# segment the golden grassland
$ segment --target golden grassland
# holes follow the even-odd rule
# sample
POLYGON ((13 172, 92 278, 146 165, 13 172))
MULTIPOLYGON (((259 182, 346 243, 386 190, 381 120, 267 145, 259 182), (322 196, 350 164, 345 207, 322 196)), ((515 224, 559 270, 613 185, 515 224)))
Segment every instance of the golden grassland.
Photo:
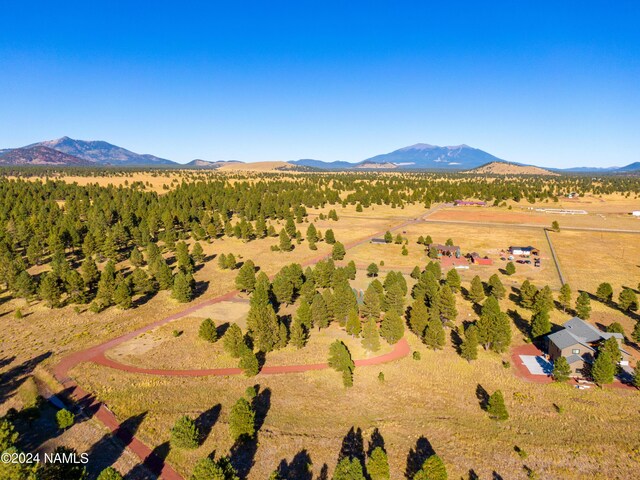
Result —
MULTIPOLYGON (((394 478, 402 477, 408 453, 424 435, 446 462, 451 478, 466 476, 471 468, 483 479, 496 472, 506 478, 526 478, 523 463, 545 478, 633 478, 640 464, 638 392, 608 389, 580 391, 565 386, 530 384, 519 379, 500 362, 509 357, 482 352, 478 361, 470 364, 460 359, 450 345, 442 352, 430 352, 409 333, 412 349, 422 352, 422 361, 407 358, 390 364, 356 369, 354 388, 344 390, 339 374, 331 370, 289 375, 246 377, 175 378, 132 374, 92 364, 79 365, 72 373, 80 385, 105 400, 121 421, 145 412, 139 431, 140 438, 154 448, 166 442, 175 419, 185 413, 196 416, 220 404, 220 415, 203 445, 194 452, 170 450, 168 461, 188 477, 196 460, 214 451, 223 456, 231 449, 227 421, 230 408, 247 386, 257 384, 270 391, 270 407, 260 432, 250 479, 263 479, 282 461, 305 449, 310 453, 316 475, 326 462, 331 472, 335 465, 342 438, 352 426, 362 428, 366 439, 377 426, 385 439, 394 478), (479 384, 490 393, 499 388, 504 392, 511 418, 505 423, 492 422, 480 408, 475 393, 479 384), (528 452, 525 460, 514 452, 515 445, 528 452), (380 370, 386 375, 384 385, 377 380, 380 370), (553 404, 563 407, 559 414, 553 404)), ((46 368, 68 353, 97 344, 185 308, 162 291, 148 302, 126 312, 113 307, 97 315, 71 306, 50 310, 37 301, 12 300, 4 293, 0 305, 0 357, 17 357, 4 371, 19 362, 52 351, 37 370, 38 377, 53 385, 46 368), (26 317, 15 320, 13 313, 19 307, 26 317)), ((542 229, 513 229, 506 227, 415 222, 399 230, 408 240, 409 255, 401 256, 401 245, 362 244, 349 250, 341 265, 353 259, 360 270, 352 286, 364 290, 371 280, 365 273, 367 264, 384 262, 380 273, 396 268, 408 274, 415 265, 423 266, 429 261, 416 238, 430 234, 437 243, 452 238, 465 252, 474 251, 494 258, 495 265, 459 271, 466 287, 476 273, 484 280, 506 264, 498 259, 500 250, 512 244, 531 244, 541 249, 542 268, 519 264, 513 277, 500 276, 506 287, 518 287, 525 278, 557 290, 560 285, 542 229)), ((638 263, 639 244, 635 235, 562 230, 551 235, 563 270, 575 293, 580 288, 593 293, 600 281, 610 281, 616 290, 622 285, 636 286, 640 278, 638 263)), ((195 368, 234 365, 220 350, 220 343, 206 346, 197 336, 198 323, 207 315, 222 323, 227 314, 241 322, 242 312, 204 309, 191 317, 165 326, 147 335, 162 339, 145 351, 133 349, 127 361, 154 367, 195 368), (173 329, 183 330, 183 335, 173 338, 173 329)), ((239 261, 251 259, 270 276, 290 262, 303 263, 332 251, 323 241, 314 252, 304 242, 288 253, 272 252, 276 237, 246 243, 232 238, 201 243, 209 259, 194 276, 207 287, 196 302, 232 291, 237 271, 219 270, 216 255, 234 253, 239 261)), ((420 204, 396 208, 374 205, 359 214, 354 205, 309 209, 309 218, 323 232, 332 227, 339 242, 349 243, 419 217, 426 211, 420 204), (335 207, 340 221, 319 220, 318 215, 335 207)), ((362 358, 359 343, 334 327, 320 334, 313 332, 309 347, 299 351, 291 347, 268 355, 267 364, 278 365, 325 361, 327 346, 335 338, 344 338, 357 358, 362 358)), ((633 200, 615 197, 606 200, 586 199, 568 208, 592 209, 610 218, 633 206, 633 200)), ((604 326, 619 320, 629 336, 634 323, 631 318, 594 300, 591 322, 604 326)), ((75 435, 76 427, 65 433, 64 441, 82 451, 90 448, 96 432, 75 435)), ((459 322, 477 317, 470 303, 458 298, 459 322)), ((499 219, 515 216, 534 214, 501 207, 499 219)), ((531 316, 507 299, 502 301, 503 309, 519 311, 526 321, 531 316)), ((430 218, 449 218, 460 209, 444 209, 430 218)), ((559 325, 570 316, 554 310, 551 321, 559 325)), ((561 225, 576 217, 543 216, 546 225, 558 217, 561 225)), ((514 344, 522 343, 522 336, 514 325, 514 344)), ((296 224, 304 236, 308 223, 296 224)), ((597 221, 598 216, 588 215, 583 218, 597 221)), ((490 208, 472 211, 495 212, 490 208)), ((228 308, 243 309, 239 303, 228 308)), ((275 222, 277 231, 285 225, 275 222)))

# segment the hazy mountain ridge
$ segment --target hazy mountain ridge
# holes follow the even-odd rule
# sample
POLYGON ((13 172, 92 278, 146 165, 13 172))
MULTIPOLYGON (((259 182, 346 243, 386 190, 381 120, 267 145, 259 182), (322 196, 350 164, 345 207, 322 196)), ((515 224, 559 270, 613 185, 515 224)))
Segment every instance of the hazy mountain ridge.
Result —
POLYGON ((95 165, 95 163, 42 145, 36 145, 31 147, 26 147, 6 150, 0 153, 0 165, 39 165, 62 166, 88 166, 95 165))

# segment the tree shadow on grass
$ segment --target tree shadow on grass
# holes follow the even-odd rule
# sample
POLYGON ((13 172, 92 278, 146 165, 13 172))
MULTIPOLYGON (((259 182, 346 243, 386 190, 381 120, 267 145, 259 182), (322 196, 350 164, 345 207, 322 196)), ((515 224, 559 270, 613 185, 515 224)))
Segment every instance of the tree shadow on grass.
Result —
POLYGON ((512 320, 515 325, 522 334, 526 338, 530 337, 530 327, 529 322, 527 322, 517 310, 513 309, 508 309, 507 314, 512 320))
POLYGON ((209 435, 213 427, 217 421, 219 417, 221 409, 221 404, 217 404, 209 409, 201 413, 195 421, 197 427, 200 435, 200 444, 204 443, 209 435))
POLYGON ((281 480, 312 480, 312 472, 311 468, 312 464, 311 458, 306 449, 296 453, 291 462, 287 462, 286 459, 282 459, 277 469, 279 475, 281 480))
POLYGON ((433 447, 427 438, 422 436, 416 441, 416 446, 409 451, 406 462, 405 477, 411 479, 420 471, 426 459, 435 454, 433 447))
MULTIPOLYGON (((14 395, 17 390, 24 382, 33 371, 38 364, 51 356, 51 352, 47 352, 36 356, 9 369, 0 376, 0 404, 2 404, 14 395)), ((8 365, 15 359, 10 357, 3 359, 5 366, 8 365)))
POLYGON ((364 467, 365 461, 364 441, 361 429, 352 427, 350 429, 343 439, 340 451, 338 457, 338 464, 343 458, 358 459, 364 467))
POLYGON ((386 452, 385 441, 378 428, 375 428, 372 433, 368 444, 367 453, 369 457, 376 448, 380 448, 386 452))
POLYGON ((480 407, 482 410, 486 410, 488 405, 489 398, 490 396, 486 389, 479 384, 478 384, 476 388, 476 396, 479 402, 480 407))

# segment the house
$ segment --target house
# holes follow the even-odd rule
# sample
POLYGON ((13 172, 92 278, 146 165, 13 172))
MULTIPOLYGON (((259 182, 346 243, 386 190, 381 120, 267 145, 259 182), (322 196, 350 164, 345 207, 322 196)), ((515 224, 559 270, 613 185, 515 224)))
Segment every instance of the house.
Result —
POLYGON ((623 349, 623 334, 603 332, 580 318, 574 317, 563 324, 563 329, 546 336, 547 349, 550 359, 554 361, 561 356, 565 357, 571 368, 572 374, 577 376, 583 374, 585 366, 593 362, 598 348, 603 341, 614 336, 618 344, 622 357, 619 365, 624 366, 629 365, 630 354, 623 349))
POLYGON ((632 211, 632 216, 640 217, 640 210, 635 210, 637 211, 632 211))
POLYGON ((429 244, 428 247, 430 253, 433 248, 437 251, 439 257, 445 256, 450 257, 454 257, 458 258, 461 256, 460 247, 458 246, 451 246, 439 244, 429 244))
POLYGON ((534 247, 530 246, 524 247, 510 246, 509 249, 509 253, 513 255, 525 256, 536 255, 536 257, 540 253, 538 249, 534 247))
POLYGON ((492 265, 493 261, 489 258, 487 256, 483 257, 481 257, 477 252, 474 252, 467 254, 467 257, 471 263, 479 265, 492 265))
POLYGON ((469 269, 469 263, 466 257, 442 256, 439 260, 442 268, 469 269))
POLYGON ((370 243, 377 244, 385 244, 387 243, 384 238, 372 238, 370 242, 370 243))
POLYGON ((486 202, 482 201, 475 201, 459 200, 455 200, 454 202, 454 206, 486 206, 486 202))

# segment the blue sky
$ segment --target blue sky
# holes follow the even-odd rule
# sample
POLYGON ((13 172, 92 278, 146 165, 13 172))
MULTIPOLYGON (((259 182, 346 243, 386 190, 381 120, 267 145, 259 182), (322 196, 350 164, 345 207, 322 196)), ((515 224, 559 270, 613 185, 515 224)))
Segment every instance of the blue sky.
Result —
POLYGON ((137 151, 184 162, 197 158, 252 161, 308 158, 355 161, 419 142, 443 145, 468 144, 508 160, 558 167, 624 165, 640 159, 640 2, 537 1, 481 2, 326 1, 112 2, 1 2, 0 10, 0 149, 68 135, 73 138, 104 140, 137 151))

